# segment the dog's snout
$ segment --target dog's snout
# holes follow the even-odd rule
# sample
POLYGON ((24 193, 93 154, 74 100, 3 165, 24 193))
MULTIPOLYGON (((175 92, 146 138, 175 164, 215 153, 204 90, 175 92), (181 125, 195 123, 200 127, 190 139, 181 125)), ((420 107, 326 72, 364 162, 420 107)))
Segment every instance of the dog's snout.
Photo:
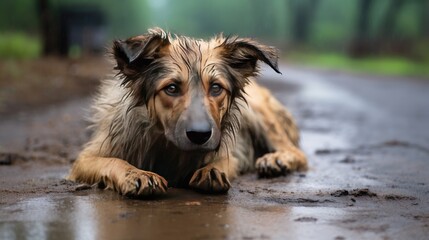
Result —
POLYGON ((188 138, 192 143, 196 144, 201 145, 207 142, 210 138, 212 134, 212 131, 210 130, 208 131, 187 131, 186 134, 188 138))
POLYGON ((208 116, 201 116, 197 119, 193 118, 187 123, 186 130, 186 136, 190 142, 194 143, 192 144, 202 145, 209 141, 212 135, 212 124, 211 124, 209 119, 208 118, 207 120, 208 116))
POLYGON ((185 116, 186 116, 186 121, 185 126, 186 132, 186 136, 193 144, 202 145, 209 141, 212 135, 212 128, 213 124, 212 119, 209 114, 205 104, 204 103, 204 97, 200 91, 195 91, 191 93, 193 97, 185 116))

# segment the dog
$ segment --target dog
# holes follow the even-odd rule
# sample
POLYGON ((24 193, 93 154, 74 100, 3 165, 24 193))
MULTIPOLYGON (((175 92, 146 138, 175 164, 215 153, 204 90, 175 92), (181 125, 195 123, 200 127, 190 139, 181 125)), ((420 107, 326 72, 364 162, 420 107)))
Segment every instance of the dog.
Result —
POLYGON ((225 193, 230 189, 232 180, 239 174, 257 169, 259 177, 268 178, 280 176, 296 170, 305 170, 307 166, 306 156, 299 148, 299 131, 291 115, 269 91, 256 83, 254 78, 259 74, 258 60, 265 63, 278 73, 278 50, 249 38, 225 37, 220 34, 207 41, 170 34, 159 28, 153 28, 144 34, 124 40, 114 40, 112 54, 116 64, 116 74, 103 81, 98 95, 93 105, 92 124, 93 135, 72 166, 68 180, 89 184, 97 184, 101 187, 114 190, 123 195, 135 197, 166 194, 168 186, 194 189, 205 193, 225 193))

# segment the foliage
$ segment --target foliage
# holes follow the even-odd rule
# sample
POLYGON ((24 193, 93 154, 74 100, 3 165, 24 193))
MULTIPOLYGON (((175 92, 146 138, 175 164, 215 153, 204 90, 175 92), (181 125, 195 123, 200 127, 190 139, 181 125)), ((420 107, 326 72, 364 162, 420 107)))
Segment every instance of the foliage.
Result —
POLYGON ((39 57, 41 49, 41 45, 39 40, 27 34, 21 33, 4 33, 0 35, 0 58, 28 59, 39 57))
POLYGON ((216 33, 224 32, 225 35, 236 34, 243 36, 257 36, 274 39, 279 38, 283 38, 288 20, 284 13, 285 5, 283 0, 273 0, 268 3, 264 1, 234 0, 235 1, 223 0, 211 1, 189 0, 178 1, 168 0, 159 1, 151 0, 150 5, 156 14, 153 14, 152 25, 157 25, 177 33, 202 37, 209 37, 216 33))
POLYGON ((351 58, 343 54, 339 53, 304 53, 291 53, 287 58, 292 62, 307 65, 316 66, 327 69, 337 69, 351 71, 359 73, 364 73, 397 76, 424 76, 429 77, 429 61, 415 61, 401 57, 390 57, 386 56, 380 57, 371 57, 356 59, 351 58))
POLYGON ((0 33, 5 31, 9 31, 16 32, 16 31, 23 32, 37 33, 38 22, 36 5, 36 1, 32 0, 0 0, 0 33))
MULTIPOLYGON (((113 0, 49 0, 51 8, 55 15, 60 7, 66 6, 70 6, 83 8, 88 7, 96 7, 105 13, 108 26, 108 30, 111 38, 125 37, 143 32, 149 26, 150 12, 146 1, 142 0, 123 0, 119 1, 113 0)), ((13 31, 28 32, 34 34, 38 32, 39 22, 37 4, 38 0, 0 0, 0 32, 13 31)))
POLYGON ((115 0, 105 0, 101 1, 97 0, 49 0, 55 12, 57 12, 60 7, 78 7, 82 8, 89 7, 99 8, 106 16, 107 26, 110 38, 122 38, 141 33, 145 31, 148 26, 149 19, 150 17, 147 2, 143 0, 123 0, 119 1, 115 0))
MULTIPOLYGON (((272 0, 268 1, 256 0, 219 0, 215 1, 205 0, 103 0, 48 0, 54 15, 58 13, 58 9, 65 6, 69 6, 82 8, 89 7, 96 7, 105 13, 109 38, 122 38, 143 33, 148 27, 159 26, 176 33, 198 37, 210 37, 222 31, 226 35, 238 35, 256 38, 284 49, 307 50, 319 52, 344 52, 348 49, 352 49, 356 41, 368 40, 355 46, 358 51, 363 47, 368 49, 363 56, 394 55, 416 59, 427 59, 429 55, 429 16, 427 12, 429 8, 429 0, 366 0, 370 6, 362 12, 360 7, 363 0, 272 0), (366 19, 363 34, 367 36, 359 36, 358 23, 362 16, 366 19), (313 14, 302 14, 303 9, 308 9, 313 14), (300 22, 304 17, 306 24, 300 25, 295 23, 300 22), (305 37, 298 37, 294 35, 303 32, 305 37), (300 32, 295 28, 308 28, 300 32)), ((36 37, 39 30, 37 0, 1 0, 0 5, 0 32, 24 32, 36 37)), ((353 54, 351 50, 347 53, 353 54)))

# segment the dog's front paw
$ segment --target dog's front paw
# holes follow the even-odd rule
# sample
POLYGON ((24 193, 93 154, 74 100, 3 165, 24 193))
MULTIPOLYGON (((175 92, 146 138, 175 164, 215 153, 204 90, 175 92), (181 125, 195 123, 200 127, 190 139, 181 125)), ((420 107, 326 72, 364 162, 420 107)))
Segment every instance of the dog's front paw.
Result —
POLYGON ((190 181, 189 186, 200 191, 211 193, 224 193, 228 191, 231 185, 225 173, 213 167, 205 167, 196 171, 190 181))
POLYGON ((117 187, 120 194, 125 195, 130 197, 145 196, 157 195, 161 194, 165 194, 167 190, 167 181, 162 177, 154 173, 137 169, 131 169, 126 171, 125 175, 122 179, 118 179, 118 185, 117 187))
POLYGON ((293 169, 294 158, 293 154, 285 152, 276 152, 272 153, 268 153, 257 159, 256 163, 256 167, 259 177, 266 178, 276 177, 278 176, 285 175, 293 169))

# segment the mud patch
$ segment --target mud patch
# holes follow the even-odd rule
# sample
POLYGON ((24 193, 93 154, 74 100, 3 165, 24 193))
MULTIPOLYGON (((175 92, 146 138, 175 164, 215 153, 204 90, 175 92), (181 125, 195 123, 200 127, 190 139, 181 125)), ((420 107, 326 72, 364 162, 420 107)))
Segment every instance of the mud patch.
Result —
POLYGON ((11 165, 12 163, 12 158, 13 158, 11 154, 1 153, 0 154, 0 165, 11 165))
MULTIPOLYGON (((362 189, 344 190, 338 190, 331 193, 330 194, 331 196, 336 197, 344 197, 348 196, 357 198, 362 197, 367 197, 371 198, 376 197, 381 200, 394 201, 412 201, 417 200, 417 198, 412 196, 396 194, 378 194, 373 192, 366 188, 362 189)), ((356 199, 352 198, 351 199, 352 202, 356 202, 356 199)), ((354 204, 350 204, 351 207, 354 204)))
POLYGON ((356 163, 356 159, 355 158, 350 156, 346 156, 345 158, 339 161, 340 163, 351 164, 356 163))
POLYGON ((352 196, 357 197, 376 197, 377 195, 377 194, 370 191, 369 189, 365 188, 363 189, 354 189, 350 191, 348 190, 338 190, 334 192, 333 191, 330 195, 334 197, 352 196))
POLYGON ((61 147, 51 146, 50 150, 42 151, 23 151, 19 153, 10 152, 6 152, 0 153, 0 165, 8 166, 15 165, 15 164, 20 165, 31 162, 37 161, 46 164, 67 164, 72 162, 76 159, 77 154, 70 149, 67 150, 65 146, 61 147))
MULTIPOLYGON (((32 181, 28 181, 27 184, 31 187, 28 189, 0 189, 0 193, 9 194, 23 194, 46 193, 44 194, 53 193, 68 193, 77 191, 78 184, 71 181, 65 180, 61 180, 55 183, 49 183, 43 184, 43 181, 40 181, 40 183, 32 181)), ((51 180, 47 180, 48 182, 51 180)))
POLYGON ((240 189, 239 192, 241 192, 244 193, 242 192, 248 193, 253 195, 257 192, 250 190, 240 189))
POLYGON ((0 152, 0 165, 3 165, 8 166, 13 164, 19 161, 23 162, 27 160, 27 157, 24 156, 20 154, 16 153, 12 153, 0 152))
POLYGON ((335 201, 331 199, 322 199, 302 198, 279 198, 271 197, 267 197, 263 199, 268 202, 272 202, 280 204, 300 204, 305 206, 307 204, 315 204, 330 203, 334 203, 335 201))
POLYGON ((399 200, 411 200, 409 201, 417 200, 417 198, 412 196, 398 195, 393 194, 389 194, 382 197, 386 200, 392 200, 390 201, 399 200))
POLYGON ((385 232, 389 229, 389 225, 387 224, 384 224, 377 226, 363 225, 349 228, 352 230, 360 232, 366 232, 381 233, 385 232))
POLYGON ((427 154, 429 154, 429 148, 427 148, 421 145, 404 141, 398 140, 390 140, 381 143, 370 145, 365 145, 359 146, 355 148, 335 148, 331 149, 327 148, 323 149, 319 149, 315 150, 315 154, 318 155, 338 154, 343 153, 354 153, 358 154, 369 153, 375 150, 382 149, 387 147, 391 147, 395 148, 400 147, 405 148, 409 148, 413 149, 418 150, 427 154))
POLYGON ((300 222, 315 222, 319 219, 312 217, 301 217, 296 219, 293 221, 300 222))
POLYGON ((81 184, 77 186, 76 186, 74 190, 77 191, 82 191, 89 190, 95 188, 95 185, 91 185, 93 186, 86 184, 81 184))
POLYGON ((413 216, 413 217, 415 220, 424 221, 429 221, 429 215, 415 215, 417 216, 413 216))
POLYGON ((68 165, 44 164, 29 161, 22 164, 18 163, 8 166, 0 166, 0 203, 7 204, 16 202, 22 199, 28 199, 28 198, 44 196, 47 194, 52 194, 54 195, 72 193, 76 192, 76 188, 79 184, 69 181, 63 179, 67 174, 69 167, 68 165))
POLYGON ((337 236, 333 239, 338 240, 345 240, 346 238, 342 236, 337 236))

